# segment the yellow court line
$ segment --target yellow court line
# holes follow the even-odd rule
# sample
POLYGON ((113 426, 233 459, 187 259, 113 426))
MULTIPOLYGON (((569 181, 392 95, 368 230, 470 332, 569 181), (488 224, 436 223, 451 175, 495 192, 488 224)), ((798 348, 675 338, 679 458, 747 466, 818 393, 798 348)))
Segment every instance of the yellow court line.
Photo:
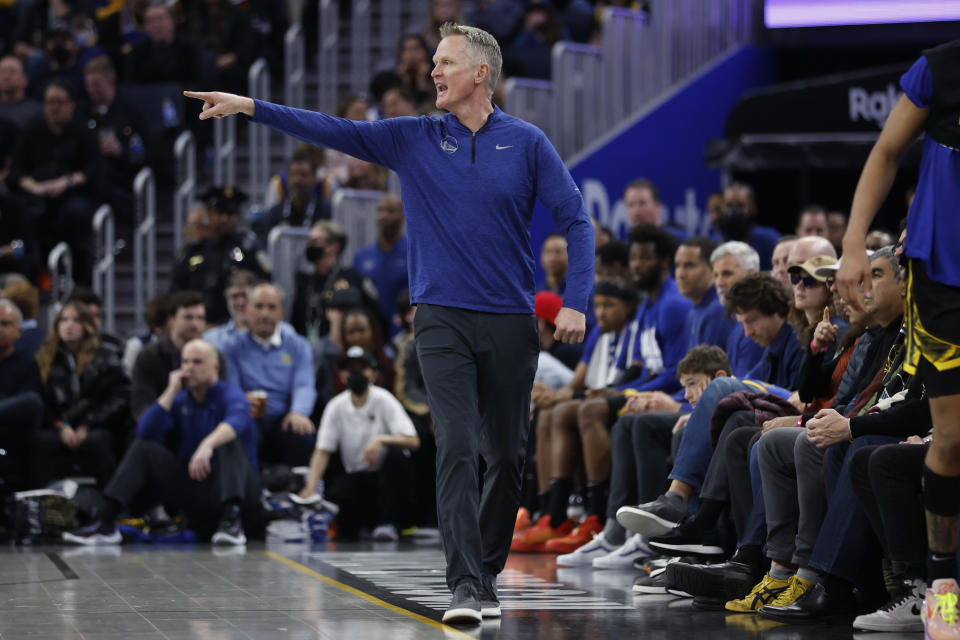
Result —
POLYGON ((450 636, 473 640, 473 636, 462 632, 457 629, 404 609, 343 583, 317 572, 297 562, 273 552, 264 550, 263 554, 288 566, 306 575, 317 579, 381 607, 405 616, 439 630, 443 631, 450 636))

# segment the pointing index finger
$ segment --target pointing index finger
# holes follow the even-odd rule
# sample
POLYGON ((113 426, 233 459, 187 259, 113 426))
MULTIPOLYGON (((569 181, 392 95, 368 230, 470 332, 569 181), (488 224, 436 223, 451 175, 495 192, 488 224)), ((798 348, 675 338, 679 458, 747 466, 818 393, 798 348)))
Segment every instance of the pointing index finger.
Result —
POLYGON ((823 310, 823 321, 829 323, 831 319, 830 316, 830 311, 829 306, 825 306, 823 310))
POLYGON ((191 98, 199 99, 205 101, 212 95, 211 92, 205 92, 187 91, 183 91, 184 96, 191 98))

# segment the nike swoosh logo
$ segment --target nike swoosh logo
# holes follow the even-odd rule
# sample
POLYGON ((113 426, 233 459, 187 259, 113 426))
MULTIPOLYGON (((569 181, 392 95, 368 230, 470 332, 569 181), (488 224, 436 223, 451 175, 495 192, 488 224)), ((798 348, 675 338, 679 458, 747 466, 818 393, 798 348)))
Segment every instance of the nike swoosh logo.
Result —
POLYGON ((498 144, 495 146, 496 150, 502 150, 510 148, 514 147, 511 145, 502 146, 498 144))

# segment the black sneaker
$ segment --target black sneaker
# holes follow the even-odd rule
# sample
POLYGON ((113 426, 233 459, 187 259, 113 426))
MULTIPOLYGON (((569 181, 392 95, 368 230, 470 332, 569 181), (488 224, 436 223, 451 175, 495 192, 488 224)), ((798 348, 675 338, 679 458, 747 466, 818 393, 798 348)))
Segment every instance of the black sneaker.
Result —
POLYGON ((122 541, 122 537, 120 533, 112 523, 108 524, 100 521, 96 521, 86 526, 70 532, 63 532, 62 537, 63 541, 75 544, 92 546, 95 545, 119 545, 122 541))
POLYGON ((217 531, 213 535, 211 540, 213 544, 246 545, 246 538, 244 532, 240 515, 240 508, 236 505, 231 505, 225 509, 220 521, 217 531))
POLYGON ((719 601, 721 605, 726 602, 744 597, 762 577, 754 567, 738 562, 730 561, 718 564, 693 564, 673 563, 667 566, 667 575, 671 583, 699 598, 704 602, 719 601))
POLYGON ((472 583, 464 581, 459 584, 454 591, 452 600, 450 605, 443 615, 442 622, 446 624, 479 624, 482 620, 481 607, 476 587, 472 583))
POLYGON ((629 531, 649 536, 659 536, 667 533, 679 524, 686 514, 683 501, 673 500, 664 495, 662 495, 655 500, 638 506, 626 506, 619 508, 616 514, 617 521, 629 531))
POLYGON ((481 614, 483 618, 496 618, 501 616, 501 608, 499 599, 497 593, 496 580, 496 576, 485 574, 482 577, 481 586, 479 592, 479 597, 481 609, 481 614))
POLYGON ((715 528, 703 530, 699 527, 695 518, 687 518, 672 530, 663 535, 651 537, 648 542, 652 549, 666 555, 676 556, 687 555, 701 556, 708 558, 718 558, 726 555, 718 540, 719 536, 715 528))

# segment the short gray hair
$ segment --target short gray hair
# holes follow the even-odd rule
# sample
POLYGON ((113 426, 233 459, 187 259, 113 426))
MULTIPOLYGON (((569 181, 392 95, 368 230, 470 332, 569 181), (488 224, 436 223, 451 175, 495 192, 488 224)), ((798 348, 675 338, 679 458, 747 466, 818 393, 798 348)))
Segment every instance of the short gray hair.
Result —
POLYGON ((902 282, 904 278, 904 273, 900 266, 899 257, 894 254, 894 250, 892 246, 885 246, 873 252, 870 257, 870 262, 876 261, 884 258, 888 260, 895 282, 898 283, 902 282))
POLYGON ((720 259, 730 255, 734 255, 744 271, 759 272, 759 255, 749 244, 739 241, 729 241, 722 244, 714 250, 710 257, 710 263, 711 265, 720 259))
POLYGON ((502 54, 497 40, 489 33, 479 28, 457 24, 452 22, 447 22, 440 26, 440 35, 442 39, 451 36, 464 36, 464 48, 474 63, 485 63, 489 66, 488 83, 488 91, 491 96, 494 92, 502 69, 502 54))
POLYGON ((7 298, 0 298, 0 309, 7 307, 12 309, 17 319, 18 323, 22 325, 23 321, 23 315, 19 307, 11 300, 7 298))

